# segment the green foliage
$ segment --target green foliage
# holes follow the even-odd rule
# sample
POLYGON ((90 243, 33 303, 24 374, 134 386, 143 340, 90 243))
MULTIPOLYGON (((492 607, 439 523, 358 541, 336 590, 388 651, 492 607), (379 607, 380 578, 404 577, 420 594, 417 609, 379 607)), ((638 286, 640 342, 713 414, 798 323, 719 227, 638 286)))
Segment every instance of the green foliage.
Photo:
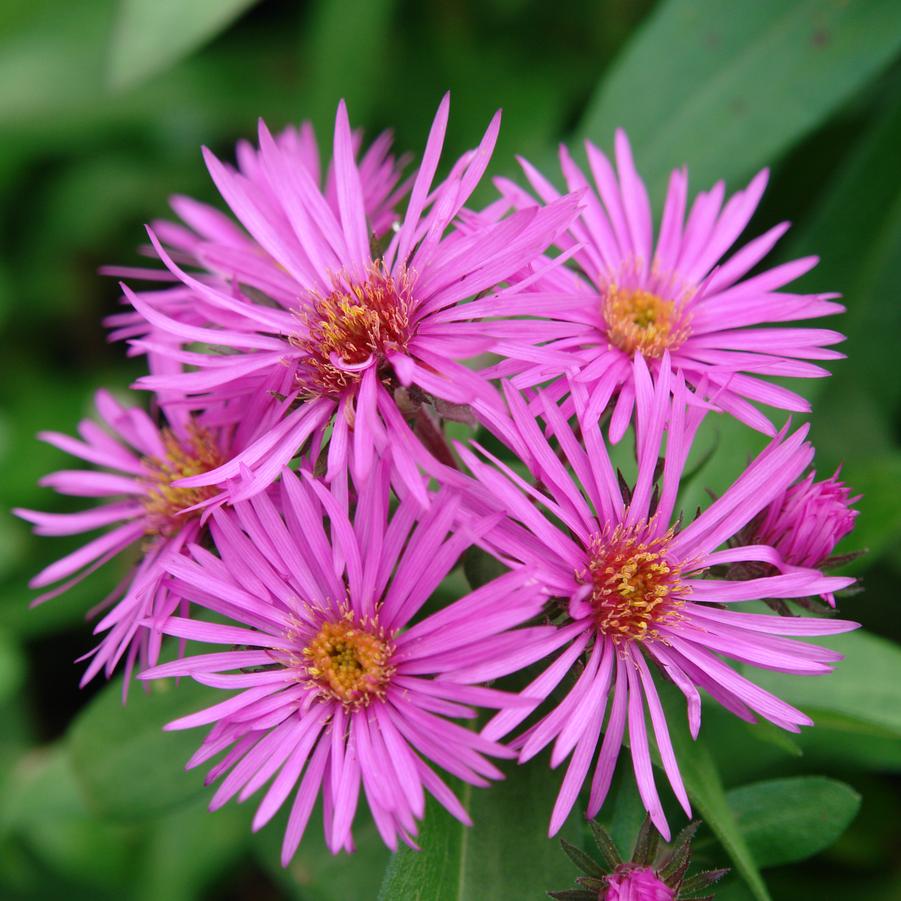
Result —
POLYGON ((9 633, 0 631, 0 705, 10 698, 19 688, 24 678, 24 658, 20 648, 9 633))
MULTIPOLYGON (((562 774, 550 771, 543 756, 529 766, 507 765, 506 779, 486 790, 463 787, 458 793, 475 824, 470 828, 461 825, 431 800, 418 840, 422 850, 418 853, 404 847, 393 857, 386 871, 378 901, 479 901, 490 898, 525 898, 534 895, 536 887, 553 887, 571 882, 572 865, 556 841, 547 839, 548 821, 562 774)), ((559 836, 575 844, 581 844, 581 831, 576 817, 570 817, 559 836)))
POLYGON ((110 80, 117 89, 129 87, 172 64, 225 29, 233 21, 258 0, 193 0, 189 4, 175 0, 119 0, 116 23, 112 38, 110 60, 110 80))
POLYGON ((116 680, 104 688, 100 695, 78 716, 71 729, 69 745, 74 771, 92 809, 110 820, 131 821, 160 815, 197 797, 203 786, 199 771, 184 773, 185 764, 199 743, 198 730, 173 733, 162 732, 162 727, 169 722, 218 700, 216 692, 188 680, 177 686, 168 680, 154 683, 146 693, 140 684, 131 686, 127 705, 122 706, 122 681, 116 680))
POLYGON ((368 118, 379 100, 386 71, 391 65, 392 28, 398 4, 396 0, 347 0, 342 4, 321 0, 315 4, 307 43, 310 72, 310 92, 307 115, 317 127, 329 128, 334 120, 336 97, 345 98, 355 119, 368 118))
MULTIPOLYGON (((103 263, 134 263, 144 221, 163 215, 173 192, 216 199, 198 152, 206 143, 231 160, 236 138, 252 135, 260 114, 275 128, 306 117, 328 130, 340 96, 369 135, 393 126, 399 151, 420 148, 441 93, 453 91, 447 159, 475 144, 495 107, 504 106, 504 120, 492 173, 515 174, 514 151, 544 164, 570 132, 610 147, 615 126, 626 126, 658 209, 668 169, 686 163, 695 189, 723 177, 733 189, 762 165, 772 166, 771 187, 747 234, 792 220, 780 259, 816 252, 823 262, 804 279, 803 290, 843 293, 848 314, 827 325, 847 332, 847 360, 828 365, 834 377, 802 386, 815 408, 811 429, 821 476, 844 462, 843 477, 862 495, 857 530, 842 549, 870 548, 850 569, 866 575, 865 594, 840 599, 842 615, 862 621, 868 631, 825 640, 846 655, 834 674, 819 679, 749 671, 753 680, 811 714, 817 726, 792 736, 766 724, 748 725, 706 704, 700 742, 688 738, 682 697, 667 698, 677 751, 696 815, 707 821, 695 846, 705 865, 734 867, 716 898, 848 897, 888 901, 899 873, 891 831, 901 767, 901 659, 896 591, 901 564, 898 337, 901 245, 901 68, 901 6, 893 0, 767 0, 733 4, 704 0, 574 0, 564 8, 537 0, 417 4, 407 0, 310 0, 304 4, 153 0, 11 0, 0 7, 0 324, 5 333, 0 405, 0 506, 53 507, 52 493, 35 485, 41 473, 69 465, 64 455, 33 440, 41 427, 71 431, 100 383, 124 389, 142 367, 105 342, 99 319, 117 308, 117 287, 95 273, 103 263)), ((285 817, 250 835, 251 801, 209 814, 201 772, 183 770, 202 732, 162 733, 162 724, 221 696, 190 681, 133 687, 125 708, 118 680, 93 697, 76 692, 80 669, 70 664, 93 640, 83 618, 123 575, 128 561, 111 565, 62 597, 29 611, 29 577, 78 545, 78 538, 34 540, 23 523, 0 517, 0 897, 78 901, 282 897, 308 901, 395 899, 531 898, 571 883, 573 865, 545 831, 562 774, 541 758, 524 767, 506 765, 507 780, 486 790, 456 787, 477 825, 467 830, 432 803, 417 839, 423 850, 389 854, 365 816, 354 832, 359 853, 350 859, 328 853, 315 815, 296 858, 283 870, 278 858, 285 817)), ((701 466, 680 500, 688 517, 731 482, 766 440, 726 417, 709 416, 688 466, 701 466)), ((625 754, 601 817, 623 854, 630 852, 644 813, 625 754)), ((488 558, 472 552, 429 602, 443 606, 498 572, 488 558)), ((583 797, 561 833, 576 849, 592 847, 581 817, 583 797)), ((670 799, 664 799, 674 832, 684 819, 670 799)), ((614 451, 629 466, 628 440, 614 451)), ((77 498, 53 509, 78 509, 77 498)))
POLYGON ((684 698, 671 686, 666 685, 661 693, 675 751, 687 792, 699 815, 713 832, 730 858, 738 874, 744 879, 754 898, 766 901, 770 896, 759 870, 759 863, 755 858, 728 802, 720 774, 703 737, 693 741, 688 730, 684 707, 684 698))
POLYGON ((601 84, 582 121, 580 132, 607 145, 613 127, 625 126, 636 149, 637 161, 651 177, 651 185, 658 197, 669 169, 688 162, 695 185, 705 188, 722 177, 734 188, 736 181, 772 161, 834 111, 891 61, 901 45, 901 8, 892 0, 859 0, 847 3, 771 0, 729 5, 712 0, 670 0, 659 5, 601 84))
POLYGON ((854 819, 860 805, 860 795, 844 783, 823 777, 809 776, 785 779, 776 779, 745 786, 728 792, 726 796, 728 804, 757 864, 762 867, 776 866, 805 859, 831 846, 854 819))
POLYGON ((329 851, 319 825, 322 819, 320 809, 315 809, 306 833, 296 855, 286 867, 280 865, 281 846, 288 814, 284 811, 253 837, 253 849, 260 867, 266 871, 286 896, 301 901, 343 901, 350 899, 374 897, 380 880, 390 856, 371 819, 363 815, 354 829, 355 851, 353 855, 334 855, 329 851))
POLYGON ((821 679, 801 679, 774 672, 754 671, 753 678, 758 684, 808 713, 815 721, 828 723, 833 718, 850 728, 855 726, 865 733, 875 729, 897 740, 901 739, 901 651, 896 644, 861 631, 825 639, 823 643, 841 652, 845 658, 829 676, 821 679))

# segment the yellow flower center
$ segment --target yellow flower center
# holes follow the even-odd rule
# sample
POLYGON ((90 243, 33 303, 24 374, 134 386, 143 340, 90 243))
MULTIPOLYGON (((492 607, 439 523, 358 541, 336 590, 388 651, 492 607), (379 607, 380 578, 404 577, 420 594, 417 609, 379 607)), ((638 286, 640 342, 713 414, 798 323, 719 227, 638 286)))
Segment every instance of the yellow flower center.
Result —
POLYGON ((398 276, 390 275, 380 261, 372 265, 365 282, 358 284, 342 284, 325 297, 313 296, 312 310, 302 312, 307 328, 307 336, 293 342, 308 354, 298 367, 298 382, 311 394, 336 395, 361 378, 361 372, 343 368, 357 366, 375 357, 377 367, 390 351, 405 351, 410 335, 410 315, 412 307, 412 276, 405 271, 398 276))
POLYGON ((374 697, 382 698, 393 670, 389 662, 394 649, 392 643, 374 625, 356 621, 351 614, 347 614, 342 620, 325 622, 318 633, 302 651, 307 673, 324 697, 338 700, 346 706, 355 708, 367 706, 374 697))
POLYGON ((647 358, 660 358, 665 350, 678 348, 688 336, 689 330, 679 303, 661 297, 648 291, 623 289, 612 283, 604 292, 602 310, 610 343, 628 354, 640 353, 647 358))
POLYGON ((659 638, 658 625, 678 619, 688 589, 680 582, 681 568, 667 559, 666 552, 673 535, 672 529, 658 537, 649 539, 649 523, 633 527, 618 525, 612 530, 608 527, 592 536, 588 548, 590 557, 586 573, 576 574, 593 585, 590 601, 598 630, 617 644, 633 640, 655 640, 659 638))
POLYGON ((205 486, 194 488, 174 487, 171 483, 178 480, 207 472, 221 465, 224 461, 218 446, 210 432, 196 425, 191 425, 186 442, 180 441, 170 429, 163 429, 162 438, 166 453, 163 458, 145 457, 142 462, 151 474, 147 493, 143 501, 148 516, 147 534, 172 534, 188 517, 200 515, 200 511, 179 515, 182 511, 218 494, 220 490, 217 486, 205 486))

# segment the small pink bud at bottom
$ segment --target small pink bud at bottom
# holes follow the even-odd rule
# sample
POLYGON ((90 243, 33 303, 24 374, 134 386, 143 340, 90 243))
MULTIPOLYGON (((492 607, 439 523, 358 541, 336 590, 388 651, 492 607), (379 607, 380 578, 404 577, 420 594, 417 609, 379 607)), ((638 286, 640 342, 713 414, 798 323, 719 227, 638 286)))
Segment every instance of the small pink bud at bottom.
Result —
POLYGON ((674 901, 676 896, 673 889, 669 886, 649 867, 636 867, 631 864, 623 864, 606 877, 606 887, 599 893, 599 901, 674 901))

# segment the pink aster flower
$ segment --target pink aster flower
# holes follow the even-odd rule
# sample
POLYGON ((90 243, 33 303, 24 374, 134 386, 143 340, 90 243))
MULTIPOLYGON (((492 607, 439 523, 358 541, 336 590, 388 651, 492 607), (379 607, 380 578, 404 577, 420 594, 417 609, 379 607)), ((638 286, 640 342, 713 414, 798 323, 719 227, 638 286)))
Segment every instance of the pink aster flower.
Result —
MULTIPOLYGON (((761 376, 812 378, 830 374, 815 362, 843 356, 828 347, 844 339, 840 333, 822 328, 760 327, 831 315, 844 310, 827 295, 804 295, 780 290, 816 265, 816 257, 798 259, 747 277, 789 227, 782 222, 721 261, 752 218, 769 176, 765 169, 723 205, 725 190, 723 182, 696 197, 686 218, 687 170, 673 171, 655 243, 651 207, 624 132, 616 131, 616 172, 604 154, 589 141, 586 147, 594 188, 564 148, 560 150, 561 169, 569 191, 584 190, 582 212, 558 246, 573 253, 580 272, 559 268, 533 285, 522 313, 570 324, 570 334, 552 341, 542 337, 543 323, 535 323, 533 341, 524 343, 522 360, 513 358, 498 367, 498 374, 513 375, 520 388, 556 379, 555 397, 567 391, 563 372, 573 373, 589 394, 589 415, 596 418, 613 399, 610 439, 618 442, 629 424, 635 400, 632 360, 639 355, 655 374, 666 356, 690 386, 701 387, 722 409, 753 428, 771 435, 775 428, 755 403, 791 411, 809 411, 807 400, 761 376), (541 341, 545 350, 573 354, 568 366, 560 367, 551 359, 542 360, 534 344, 541 341)), ((555 202, 559 192, 532 166, 521 161, 528 180, 542 202, 555 202)), ((510 182, 502 182, 502 189, 516 206, 527 209, 536 200, 510 182)))
POLYGON ((755 542, 775 547, 786 562, 797 566, 818 567, 826 562, 841 539, 851 532, 859 511, 851 509, 851 505, 860 499, 860 495, 852 497, 849 487, 839 480, 838 471, 830 478, 817 482, 814 471, 780 494, 764 511, 755 528, 755 542))
POLYGON ((547 626, 516 628, 542 609, 542 592, 525 571, 506 575, 427 617, 417 615, 469 542, 490 528, 498 518, 458 520, 459 500, 445 490, 426 512, 409 492, 391 514, 388 465, 376 463, 349 516, 344 493, 286 468, 277 489, 213 512, 210 527, 220 558, 192 545, 190 558, 170 558, 168 565, 176 592, 234 622, 234 626, 173 617, 162 627, 166 633, 193 641, 227 646, 221 651, 189 657, 148 670, 141 677, 190 676, 201 683, 236 692, 226 700, 169 724, 169 730, 214 724, 188 766, 200 765, 224 751, 207 780, 222 779, 210 805, 214 810, 236 795, 242 801, 268 785, 253 821, 254 830, 267 823, 293 793, 281 858, 286 865, 296 850, 317 797, 322 794, 327 844, 333 852, 353 849, 351 830, 361 790, 385 843, 395 849, 398 838, 412 844, 428 791, 454 816, 468 824, 467 813, 432 765, 478 787, 502 775, 487 758, 516 755, 453 721, 475 717, 474 707, 503 707, 520 699, 476 684, 517 669, 554 630, 547 626))
POLYGON ((606 877, 606 888, 600 897, 605 901, 674 901, 676 894, 656 873, 651 867, 637 867, 625 865, 606 877))
MULTIPOLYGON (((840 470, 828 479, 817 482, 813 471, 783 492, 771 502, 745 530, 745 535, 751 543, 771 546, 777 550, 784 561, 793 565, 826 569, 842 565, 858 557, 863 552, 854 552, 836 557, 831 555, 839 541, 852 531, 858 511, 850 508, 861 496, 851 497, 851 490, 837 478, 840 470)), ((749 566, 735 566, 730 574, 739 577, 768 574, 771 567, 765 563, 749 566)), ((784 614, 790 613, 785 603, 771 600, 770 607, 784 614)), ((835 608, 834 593, 822 594, 822 600, 835 608)), ((801 605, 816 610, 806 599, 797 599, 801 605)))
MULTIPOLYGON (((262 245, 215 207, 184 196, 174 196, 170 205, 182 222, 155 221, 153 231, 179 260, 201 270, 195 275, 226 291, 231 281, 245 281, 248 266, 259 277, 259 260, 269 255, 262 245)), ((358 166, 362 204, 369 231, 380 240, 397 220, 396 206, 409 190, 409 181, 400 182, 407 156, 397 158, 390 153, 392 134, 386 131, 379 135, 359 160, 358 166)), ((305 121, 298 127, 289 126, 272 138, 286 165, 306 171, 315 185, 322 186, 322 195, 333 216, 340 216, 334 162, 330 163, 324 181, 318 145, 312 125, 305 121)), ((201 326, 209 322, 202 299, 167 270, 127 267, 104 267, 105 274, 153 281, 176 282, 175 286, 140 295, 148 303, 189 324, 201 326)), ((277 193, 270 183, 259 151, 248 140, 237 142, 235 178, 241 182, 265 218, 290 230, 277 193)), ((111 341, 145 337, 150 330, 147 321, 132 309, 107 317, 111 341)), ((290 302, 294 288, 289 281, 280 278, 277 260, 270 258, 265 273, 267 294, 280 294, 290 302)), ((353 153, 358 158, 362 145, 362 132, 354 131, 351 137, 353 153)), ((152 246, 143 251, 155 256, 152 246)), ((144 352, 138 343, 132 351, 144 352)))
POLYGON ((29 583, 35 589, 49 588, 34 604, 56 597, 129 548, 141 547, 142 557, 108 598, 98 604, 91 613, 108 610, 94 630, 104 634, 97 647, 86 656, 92 658, 81 682, 85 684, 103 669, 108 678, 124 657, 127 679, 137 663, 144 667, 157 661, 160 645, 159 623, 175 610, 181 600, 162 583, 167 558, 180 554, 188 544, 199 540, 203 527, 200 512, 215 492, 208 488, 174 488, 173 481, 217 466, 268 422, 261 414, 245 415, 241 429, 219 427, 210 416, 198 420, 176 409, 167 411, 167 424, 161 427, 142 409, 121 406, 107 391, 98 391, 95 406, 108 431, 88 418, 78 425, 80 439, 54 432, 40 433, 40 439, 100 468, 56 471, 41 479, 41 484, 69 496, 104 499, 103 505, 77 513, 50 513, 18 508, 14 513, 35 525, 36 535, 63 536, 103 530, 101 535, 39 572, 29 583))
MULTIPOLYGON (((193 367, 194 371, 150 376, 139 380, 139 387, 183 393, 199 408, 224 396, 261 395, 282 379, 282 394, 296 401, 278 429, 210 473, 182 480, 184 488, 217 485, 240 476, 242 485, 231 492, 231 500, 242 500, 265 488, 308 439, 316 446, 328 436, 327 475, 329 482, 350 463, 357 478, 365 478, 376 455, 390 454, 396 478, 425 500, 425 488, 415 465, 421 455, 398 401, 415 408, 428 398, 453 404, 480 399, 488 405, 498 403, 493 387, 461 362, 486 350, 504 351, 503 340, 485 337, 483 323, 471 316, 464 301, 498 284, 539 257, 575 214, 576 198, 520 212, 475 230, 453 231, 450 226, 485 172, 499 130, 499 114, 493 118, 478 148, 457 161, 446 180, 433 187, 447 122, 449 102, 446 96, 437 112, 402 221, 384 252, 371 244, 360 171, 354 158, 352 136, 344 103, 339 105, 334 138, 335 210, 307 170, 295 164, 261 123, 258 162, 271 188, 264 203, 248 177, 225 166, 207 151, 209 171, 228 205, 266 255, 237 254, 220 262, 218 271, 236 273, 227 291, 185 271, 151 230, 151 241, 164 264, 197 296, 207 323, 190 324, 125 289, 132 304, 154 327, 182 342, 202 342, 226 350, 225 354, 200 354, 163 345, 155 349, 193 367)), ((528 282, 500 293, 511 306, 528 282)))
MULTIPOLYGON (((483 506, 489 498, 512 519, 492 532, 496 553, 511 565, 525 564, 534 569, 550 596, 560 600, 565 619, 547 649, 566 648, 523 692, 546 699, 570 673, 573 679, 555 708, 515 740, 523 763, 553 742, 551 765, 555 768, 572 755, 551 819, 551 835, 563 824, 594 761, 587 815, 594 817, 605 799, 626 729, 640 797, 657 827, 668 838, 669 832, 653 776, 645 718, 648 713, 666 776, 686 814, 690 810, 652 671, 659 668, 685 695, 691 732, 696 736, 700 726, 700 688, 737 716, 752 722, 756 714, 793 732, 813 721, 729 666, 723 657, 761 668, 803 675, 828 673, 839 653, 785 637, 835 634, 855 628, 855 623, 740 612, 745 602, 773 597, 790 598, 834 591, 851 583, 852 579, 826 577, 816 570, 788 565, 774 548, 760 545, 723 546, 801 475, 813 456, 803 427, 789 436, 784 429, 721 497, 687 526, 674 516, 681 474, 703 409, 693 406, 680 374, 673 381, 669 360, 664 356, 656 385, 641 355, 631 363, 636 391, 637 479, 624 498, 598 428, 584 417, 590 399, 584 383, 571 383, 584 447, 551 397, 542 393, 537 401, 553 445, 518 392, 506 389, 512 419, 495 418, 494 426, 528 466, 539 487, 529 483, 482 448, 460 450, 481 487, 470 503, 483 506), (722 577, 727 564, 766 561, 778 574, 739 582, 722 577), (654 484, 665 431, 666 447, 660 485, 654 484)), ((526 710, 502 710, 482 732, 495 741, 526 719, 526 710)))

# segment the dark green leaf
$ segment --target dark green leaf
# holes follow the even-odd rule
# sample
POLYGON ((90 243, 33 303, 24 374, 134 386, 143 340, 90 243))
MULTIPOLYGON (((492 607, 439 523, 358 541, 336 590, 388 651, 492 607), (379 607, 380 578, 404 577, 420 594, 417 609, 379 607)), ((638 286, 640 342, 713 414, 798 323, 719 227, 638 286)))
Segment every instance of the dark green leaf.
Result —
MULTIPOLYGON (((612 843, 607 847, 605 854, 611 869, 623 860, 614 861, 613 853, 625 860, 629 860, 635 846, 637 836, 647 816, 646 811, 637 790, 633 773, 630 769, 620 767, 614 778, 610 799, 605 805, 600 814, 603 819, 610 824, 608 840, 612 843)), ((595 835, 595 839, 599 842, 598 833, 604 830, 597 824, 591 821, 590 826, 595 835)))
POLYGON ((24 675, 24 659, 20 648, 11 635, 5 631, 0 631, 0 702, 5 701, 17 691, 24 675))
POLYGON ((251 813, 247 805, 239 806, 233 803, 213 813, 207 811, 204 799, 152 823, 136 886, 135 901, 192 901, 204 895, 203 890, 234 864, 245 851, 251 836, 250 825, 251 813))
POLYGON ((596 821, 590 821, 589 826, 596 845, 602 854, 609 868, 614 869, 622 863, 622 859, 610 835, 596 821))
POLYGON ((34 750, 20 759, 12 774, 11 789, 5 798, 0 832, 6 837, 11 834, 26 844, 39 861, 43 871, 49 870, 63 878, 73 878, 80 882, 109 889, 122 887, 133 871, 135 848, 128 831, 95 815, 87 808, 64 746, 54 745, 34 750))
POLYGON ((481 587, 506 572, 507 568, 492 556, 480 548, 472 545, 463 555, 463 572, 470 587, 474 590, 481 587))
POLYGON ((859 393, 868 390, 878 398, 882 415, 896 407, 901 395, 901 384, 893 353, 901 323, 901 306, 896 302, 901 286, 897 262, 901 249, 901 170, 897 164, 897 153, 901 138, 901 91, 896 80, 894 93, 889 93, 890 101, 864 133, 852 153, 830 181, 808 225, 789 248, 792 256, 819 254, 822 262, 803 280, 808 291, 841 291, 848 311, 834 325, 849 337, 843 348, 849 359, 833 367, 834 377, 823 384, 822 400, 825 423, 813 422, 819 443, 838 444, 838 457, 849 460, 876 449, 857 432, 850 443, 845 429, 835 430, 835 421, 854 411, 839 405, 841 387, 848 381, 859 393))
POLYGON ((160 815, 196 797, 203 789, 201 771, 184 772, 185 764, 201 740, 203 730, 187 730, 183 732, 163 732, 162 728, 167 722, 221 700, 221 693, 184 679, 178 686, 168 680, 152 683, 148 694, 140 684, 131 685, 127 704, 122 706, 122 680, 115 680, 74 721, 69 736, 69 748, 75 773, 91 808, 110 819, 133 820, 160 815))
POLYGON ((763 868, 802 860, 831 846, 844 831, 857 813, 860 803, 860 795, 845 783, 819 776, 805 776, 793 778, 770 780, 731 790, 727 794, 728 803, 757 863, 763 868))
POLYGON ((901 45, 901 6, 894 0, 852 0, 844 3, 819 0, 760 0, 750 3, 723 3, 718 0, 670 0, 661 4, 636 35, 602 83, 583 120, 580 133, 606 145, 617 125, 627 128, 639 163, 657 189, 670 169, 687 162, 696 184, 704 187, 721 177, 733 183, 772 161, 806 133, 818 125, 889 63, 901 45))
POLYGON ((391 27, 397 0, 346 0, 340 3, 320 0, 315 4, 305 45, 309 68, 308 115, 317 126, 330 129, 334 120, 336 105, 341 97, 347 101, 352 121, 359 121, 370 116, 373 105, 381 98, 385 80, 383 70, 393 62, 389 48, 392 42, 391 27))
POLYGON ((353 855, 332 855, 325 842, 321 826, 322 820, 321 807, 315 808, 297 853, 286 868, 280 865, 281 844, 286 829, 289 803, 285 807, 273 821, 253 836, 252 843, 259 864, 281 888, 285 896, 303 901, 341 901, 374 897, 377 886, 389 858, 389 852, 368 815, 361 810, 353 829, 355 851, 353 855))
MULTIPOLYGON (((429 804, 418 842, 423 850, 416 852, 403 848, 394 855, 386 871, 379 898, 383 901, 481 901, 488 898, 538 898, 547 890, 560 890, 572 885, 578 874, 557 841, 547 839, 548 823, 561 776, 540 759, 525 766, 508 765, 506 779, 487 790, 462 788, 460 796, 474 821, 473 827, 464 827, 433 803, 429 804)), ((581 829, 575 812, 564 826, 560 835, 575 844, 580 843, 581 829)))
POLYGON ((606 872, 595 860, 583 851, 565 840, 561 840, 561 846, 566 854, 579 869, 588 876, 603 876, 606 872))
POLYGON ((191 0, 190 4, 175 0, 121 0, 111 46, 110 77, 112 84, 119 88, 129 87, 162 70, 212 38, 258 0, 191 0))
POLYGON ((660 693, 667 712, 667 720, 680 768, 689 796, 699 815, 716 836, 732 860, 739 875, 744 879, 757 901, 767 901, 770 897, 756 862, 728 804, 721 778, 714 761, 702 739, 693 742, 687 728, 683 697, 670 684, 662 684, 660 693))

